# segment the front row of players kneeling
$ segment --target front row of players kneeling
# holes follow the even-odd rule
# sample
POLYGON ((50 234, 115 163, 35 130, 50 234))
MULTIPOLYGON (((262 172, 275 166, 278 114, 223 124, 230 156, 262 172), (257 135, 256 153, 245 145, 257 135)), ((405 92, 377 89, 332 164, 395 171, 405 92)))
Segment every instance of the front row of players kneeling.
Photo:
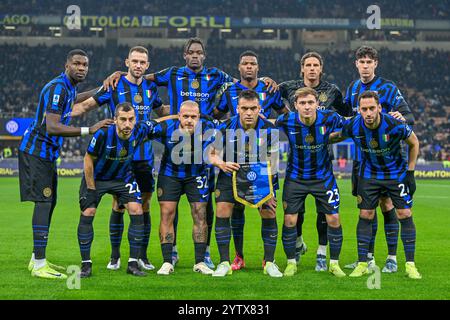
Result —
MULTIPOLYGON (((401 236, 406 257, 406 274, 415 280, 422 278, 414 263, 416 232, 412 216, 412 198, 415 191, 414 170, 419 148, 417 137, 408 125, 388 114, 382 112, 377 93, 368 90, 359 96, 359 115, 346 119, 333 112, 317 110, 318 98, 316 91, 310 88, 300 88, 295 95, 296 111, 281 115, 274 124, 260 115, 259 95, 251 90, 242 91, 238 99, 238 114, 222 124, 200 115, 198 104, 193 101, 184 101, 178 115, 145 122, 136 123, 134 109, 128 102, 118 105, 115 112, 115 124, 98 131, 91 140, 84 161, 84 174, 80 189, 81 216, 78 228, 78 238, 82 259, 81 278, 93 275, 90 250, 94 235, 92 222, 99 202, 105 193, 113 194, 117 201, 117 210, 125 207, 130 215, 128 238, 130 250, 127 272, 136 276, 146 276, 138 264, 144 232, 144 223, 139 189, 131 169, 131 162, 134 150, 146 139, 155 139, 165 145, 158 181, 158 199, 161 211, 160 240, 164 262, 156 274, 168 275, 174 272, 171 254, 173 247, 175 210, 182 194, 186 192, 194 222, 192 234, 195 248, 194 272, 220 277, 232 274, 229 251, 231 235, 230 219, 236 202, 234 188, 242 187, 233 183, 233 172, 238 172, 244 163, 261 163, 271 159, 273 172, 267 173, 275 190, 277 185, 276 164, 279 154, 278 129, 286 133, 290 148, 283 191, 284 223, 282 229, 282 241, 288 264, 283 274, 275 263, 274 256, 278 235, 275 192, 259 209, 262 220, 261 232, 264 245, 264 273, 272 277, 292 276, 297 273, 296 250, 297 231, 296 226, 298 215, 305 213, 305 199, 309 193, 315 198, 317 212, 326 214, 327 231, 330 254, 329 272, 338 277, 346 276, 338 262, 343 240, 343 233, 339 215, 340 198, 328 145, 351 137, 362 154, 357 180, 354 186, 360 211, 357 232, 358 263, 349 277, 359 277, 369 273, 368 253, 375 210, 382 196, 391 198, 401 225, 401 236), (207 236, 206 207, 212 192, 216 197, 216 212, 215 235, 220 255, 220 262, 215 271, 204 263, 207 236), (211 165, 220 169, 215 191, 211 185, 209 172, 213 172, 211 165), (406 142, 409 152, 407 162, 401 154, 402 141, 406 142)), ((390 255, 387 261, 388 271, 397 271, 396 260, 390 255)), ((398 227, 395 236, 397 241, 398 227)))

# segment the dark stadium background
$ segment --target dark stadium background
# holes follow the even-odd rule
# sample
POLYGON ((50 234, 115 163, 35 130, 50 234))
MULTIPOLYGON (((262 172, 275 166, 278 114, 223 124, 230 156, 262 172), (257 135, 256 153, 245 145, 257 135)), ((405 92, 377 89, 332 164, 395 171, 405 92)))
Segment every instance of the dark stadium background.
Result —
MULTIPOLYGON (((238 78, 237 66, 239 54, 246 49, 254 50, 259 54, 260 75, 270 76, 278 82, 299 78, 299 59, 304 52, 318 50, 324 56, 324 79, 337 84, 344 94, 347 85, 358 76, 354 63, 354 51, 360 44, 369 44, 379 49, 380 59, 377 74, 396 82, 409 103, 416 118, 414 129, 421 142, 420 162, 439 161, 443 170, 449 165, 444 161, 450 161, 450 125, 448 120, 450 111, 450 21, 450 1, 358 1, 342 1, 338 4, 331 0, 317 1, 308 0, 266 1, 195 1, 187 3, 180 1, 130 1, 124 2, 107 0, 102 2, 80 1, 17 1, 7 0, 0 3, 0 74, 0 154, 2 159, 17 156, 18 137, 12 137, 5 126, 11 119, 33 118, 40 89, 63 70, 65 55, 72 48, 83 48, 90 55, 90 70, 86 82, 80 85, 79 92, 99 86, 104 78, 115 70, 126 70, 123 61, 130 46, 138 44, 146 46, 150 51, 150 71, 156 71, 172 65, 183 65, 182 46, 187 37, 200 36, 207 44, 206 66, 216 66, 238 78), (78 4, 84 17, 80 30, 67 30, 62 21, 70 4, 78 4), (382 25, 380 30, 368 30, 364 21, 371 15, 366 12, 368 5, 377 4, 381 10, 382 25), (177 28, 185 22, 191 23, 194 16, 202 18, 208 27, 177 28), (114 27, 128 21, 137 21, 141 27, 114 27), (270 27, 266 26, 268 18, 273 18, 270 27), (159 23, 159 28, 150 27, 159 23)), ((88 139, 79 137, 65 140, 61 157, 63 161, 81 159, 88 139)), ((91 124, 107 115, 106 107, 75 120, 75 124, 91 124)), ((164 89, 159 89, 164 102, 168 102, 164 89)), ((350 157, 349 153, 341 152, 335 156, 350 157)), ((15 170, 3 171, 8 176, 15 170)))
MULTIPOLYGON (((449 226, 450 132, 450 0, 371 0, 349 1, 323 0, 226 0, 222 1, 204 0, 181 1, 177 0, 100 1, 76 0, 1 0, 0 8, 0 177, 13 177, 0 179, 0 204, 4 209, 0 231, 1 299, 198 299, 200 304, 209 299, 368 299, 449 299, 448 258, 450 254, 449 226), (416 177, 430 179, 418 181, 414 207, 418 230, 417 261, 424 278, 419 282, 408 281, 402 272, 382 277, 382 290, 369 290, 365 279, 337 281, 328 274, 314 272, 316 239, 314 204, 310 198, 304 229, 309 251, 304 257, 299 277, 275 282, 263 275, 261 267, 262 242, 260 238, 260 220, 255 209, 248 210, 246 226, 246 259, 248 269, 221 282, 199 277, 192 272, 191 218, 188 214, 181 217, 181 262, 171 280, 153 275, 140 282, 122 272, 112 275, 105 269, 110 247, 107 235, 110 201, 103 201, 100 214, 96 218, 96 236, 93 250, 96 261, 95 277, 83 283, 83 290, 70 290, 64 285, 32 279, 27 268, 32 241, 31 226, 32 203, 20 203, 17 165, 18 143, 29 119, 34 117, 40 91, 47 82, 63 72, 66 55, 71 49, 80 48, 89 53, 90 67, 86 81, 80 85, 79 92, 99 87, 104 78, 116 70, 126 70, 123 61, 132 45, 143 45, 150 50, 150 72, 184 64, 182 49, 186 39, 196 36, 202 38, 207 46, 206 66, 215 66, 238 78, 237 66, 240 53, 250 49, 259 54, 260 76, 268 76, 279 82, 299 78, 299 60, 304 53, 315 49, 324 57, 324 79, 338 85, 342 92, 358 75, 354 62, 354 51, 363 44, 378 48, 380 59, 376 74, 394 81, 403 93, 416 118, 414 128, 421 145, 416 177), (81 8, 82 21, 81 30, 68 30, 64 23, 67 7, 74 4, 81 8), (377 4, 381 11, 381 30, 368 30, 366 23, 370 15, 366 9, 377 4)), ((57 212, 53 221, 50 245, 51 261, 67 265, 79 264, 79 251, 76 237, 79 178, 67 179, 59 179, 57 212)), ((356 255, 356 202, 350 191, 350 180, 338 179, 342 197, 342 215, 345 237, 341 259, 344 264, 353 262, 356 255)), ((89 138, 65 138, 59 172, 61 176, 81 176, 82 160, 89 138)), ((161 255, 158 238, 159 206, 153 195, 150 257, 155 265, 161 265, 161 255)), ((349 175, 350 163, 345 163, 351 156, 348 145, 344 144, 336 150, 335 171, 338 177, 349 175)), ((102 107, 74 121, 74 126, 91 125, 108 115, 107 108, 102 107)), ((379 228, 376 252, 378 262, 382 262, 386 244, 379 228)), ((285 255, 279 239, 276 262, 285 267, 285 255)), ((370 307, 369 310, 392 314, 392 309, 370 307)), ((214 261, 218 261, 217 248, 213 237, 212 252, 214 261)), ((168 103, 165 89, 158 89, 164 103, 168 103)), ((186 213, 189 207, 183 196, 181 208, 186 213)), ((278 206, 278 219, 283 219, 282 206, 278 206)), ((398 308, 402 313, 411 309, 409 305, 398 308)), ((320 315, 326 309, 335 313, 336 308, 321 308, 320 315)), ((399 262, 403 257, 403 249, 399 247, 399 262)), ((119 308, 102 308, 102 312, 119 308)), ((39 300, 39 311, 44 308, 39 300)))

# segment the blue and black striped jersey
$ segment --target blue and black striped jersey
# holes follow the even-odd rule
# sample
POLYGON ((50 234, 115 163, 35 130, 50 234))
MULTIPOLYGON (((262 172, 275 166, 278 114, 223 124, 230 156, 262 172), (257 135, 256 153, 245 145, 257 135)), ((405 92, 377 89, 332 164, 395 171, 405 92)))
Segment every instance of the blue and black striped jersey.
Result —
POLYGON ((309 126, 301 122, 297 112, 291 112, 280 116, 276 122, 276 126, 285 132, 289 142, 290 148, 286 173, 286 178, 293 180, 325 180, 329 178, 333 175, 333 167, 331 158, 327 147, 330 134, 343 126, 344 118, 334 112, 317 110, 317 117, 315 123, 309 126))
MULTIPOLYGON (((271 154, 279 151, 279 138, 278 131, 270 121, 258 117, 256 125, 254 129, 244 130, 241 124, 239 114, 220 124, 218 130, 216 137, 217 144, 215 145, 216 149, 223 149, 223 160, 229 162, 234 162, 239 164, 264 162, 270 160, 271 154)), ((229 176, 232 175, 228 173, 223 173, 229 176)))
POLYGON ((217 68, 208 68, 204 67, 200 72, 196 73, 187 67, 171 67, 155 73, 155 83, 159 86, 163 86, 168 87, 168 92, 170 103, 170 115, 178 114, 181 103, 188 100, 196 101, 199 105, 201 114, 211 116, 213 112, 213 103, 216 95, 221 86, 227 82, 232 82, 233 78, 217 68))
POLYGON ((413 132, 409 125, 385 113, 381 113, 381 117, 380 124, 377 129, 371 129, 367 128, 361 115, 357 115, 345 123, 342 132, 343 136, 352 138, 357 146, 361 151, 362 157, 359 174, 360 177, 384 180, 401 178, 407 172, 407 163, 401 151, 401 141, 407 139, 413 132))
POLYGON ((365 84, 359 79, 352 82, 348 87, 346 91, 346 95, 344 101, 345 104, 351 106, 354 115, 356 114, 359 106, 358 101, 359 95, 365 91, 374 91, 378 94, 382 108, 382 111, 386 113, 393 111, 398 111, 405 116, 405 113, 412 113, 407 103, 402 94, 394 82, 377 76, 376 76, 371 81, 365 84))
MULTIPOLYGON (((108 103, 110 112, 112 117, 114 116, 116 106, 121 103, 128 102, 132 104, 136 112, 136 122, 150 120, 152 109, 160 107, 162 102, 158 95, 157 87, 153 82, 144 79, 139 85, 130 82, 122 75, 115 90, 106 91, 102 88, 93 97, 99 106, 108 103)), ((140 146, 136 151, 134 155, 133 161, 141 161, 148 160, 152 166, 153 164, 153 154, 151 141, 147 141, 140 146)))
MULTIPOLYGON (((406 118, 406 122, 412 125, 414 122, 414 117, 406 101, 395 83, 389 80, 376 76, 371 81, 365 84, 359 79, 354 81, 348 86, 344 102, 348 106, 353 110, 353 114, 357 114, 358 110, 358 97, 365 91, 373 91, 377 92, 382 108, 382 112, 389 113, 387 112, 398 111, 406 118)), ((361 159, 360 150, 356 148, 354 160, 359 162, 361 159)))
MULTIPOLYGON (((227 83, 223 85, 217 96, 216 100, 217 100, 216 108, 220 111, 225 113, 230 111, 232 117, 237 114, 238 97, 241 91, 250 89, 242 85, 240 81, 235 83, 227 83)), ((267 118, 270 116, 272 109, 276 110, 280 110, 284 108, 284 105, 281 96, 280 91, 270 93, 266 85, 263 81, 259 80, 255 88, 250 88, 258 93, 260 105, 261 105, 261 113, 267 118)))
POLYGON ((92 138, 88 147, 87 153, 95 157, 94 164, 94 180, 114 180, 119 179, 127 181, 133 176, 131 163, 133 160, 135 152, 144 141, 151 137, 154 125, 154 121, 141 121, 136 124, 129 139, 125 140, 121 139, 118 135, 116 126, 112 125, 97 131, 92 138))
POLYGON ((206 161, 207 154, 206 150, 210 144, 214 142, 216 125, 214 121, 202 117, 195 128, 194 135, 188 135, 181 130, 179 119, 171 119, 163 121, 155 125, 152 135, 152 139, 158 141, 164 145, 165 149, 161 159, 161 163, 159 173, 161 175, 179 178, 193 177, 205 175, 208 165, 206 161))
POLYGON ((36 156, 51 161, 55 161, 59 156, 63 141, 63 137, 55 135, 51 136, 47 133, 46 124, 46 113, 53 113, 61 116, 60 122, 64 125, 68 125, 71 119, 70 115, 77 93, 77 88, 71 83, 69 78, 63 72, 61 75, 47 83, 41 91, 34 121, 30 125, 25 132, 20 145, 19 149, 25 153, 36 156))

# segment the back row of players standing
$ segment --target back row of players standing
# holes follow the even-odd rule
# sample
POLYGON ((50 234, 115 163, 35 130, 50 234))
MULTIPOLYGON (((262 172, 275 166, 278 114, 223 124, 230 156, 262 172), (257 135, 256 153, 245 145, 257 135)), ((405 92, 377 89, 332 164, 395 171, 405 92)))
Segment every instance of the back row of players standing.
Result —
MULTIPOLYGON (((272 109, 282 113, 290 112, 281 99, 289 101, 288 107, 293 108, 293 95, 298 88, 307 87, 313 88, 319 93, 320 108, 334 110, 343 116, 353 115, 357 107, 356 97, 363 91, 373 90, 378 92, 384 112, 392 112, 395 117, 406 119, 410 124, 413 120, 412 114, 397 87, 390 81, 375 76, 375 70, 379 59, 375 49, 363 46, 356 52, 356 64, 361 78, 353 82, 348 89, 344 100, 337 86, 320 79, 323 69, 323 61, 319 54, 311 52, 301 58, 301 68, 302 80, 293 80, 281 84, 278 91, 269 90, 270 79, 258 79, 259 68, 257 55, 249 50, 240 56, 239 67, 241 79, 237 80, 215 68, 206 68, 202 65, 207 54, 202 40, 193 38, 186 43, 183 54, 186 61, 186 67, 171 67, 151 75, 143 76, 149 66, 147 49, 140 47, 132 48, 126 61, 129 73, 123 74, 117 73, 108 79, 103 88, 90 99, 78 99, 73 109, 72 117, 87 111, 98 105, 108 103, 113 115, 115 105, 124 101, 132 103, 137 112, 137 120, 148 120, 153 109, 159 116, 178 113, 182 101, 193 100, 199 102, 201 114, 219 116, 229 111, 233 114, 237 111, 235 101, 240 91, 247 89, 255 89, 260 98, 261 112, 268 117, 272 109), (156 90, 157 85, 168 87, 170 106, 163 106, 156 90), (114 84, 116 90, 108 90, 108 84, 114 84)), ((154 268, 147 258, 147 249, 151 223, 149 211, 149 201, 154 188, 152 174, 152 158, 151 143, 145 143, 134 156, 133 167, 136 177, 142 177, 138 184, 142 192, 144 215, 144 243, 138 260, 140 267, 149 270, 154 268)), ((123 210, 114 199, 110 225, 112 250, 111 260, 107 268, 115 269, 120 267, 120 242, 123 229, 123 210)), ((233 213, 232 224, 233 235, 237 253, 232 265, 233 271, 245 266, 243 250, 243 231, 244 221, 243 208, 236 207, 233 213)), ((324 215, 318 214, 319 245, 316 270, 320 271, 326 268, 326 229, 320 227, 325 219, 324 215)), ((301 235, 302 212, 300 212, 297 226, 296 259, 307 250, 301 235)), ((211 204, 208 211, 208 244, 204 260, 207 265, 214 267, 210 258, 209 249, 213 213, 211 204)), ((386 220, 396 213, 387 197, 385 206, 381 206, 386 220)), ((21 146, 21 152, 31 151, 30 140, 25 137, 21 146)), ((178 260, 176 245, 173 246, 172 265, 178 260)), ((67 95, 66 103, 70 104, 76 99, 67 95)), ((34 235, 46 233, 49 229, 34 231, 34 235)), ((211 172, 211 189, 212 191, 214 178, 211 172)), ((56 192, 52 192, 53 197, 56 204, 56 192)), ((67 117, 61 117, 61 122, 66 121, 67 117)), ((35 154, 42 157, 43 153, 35 154)))

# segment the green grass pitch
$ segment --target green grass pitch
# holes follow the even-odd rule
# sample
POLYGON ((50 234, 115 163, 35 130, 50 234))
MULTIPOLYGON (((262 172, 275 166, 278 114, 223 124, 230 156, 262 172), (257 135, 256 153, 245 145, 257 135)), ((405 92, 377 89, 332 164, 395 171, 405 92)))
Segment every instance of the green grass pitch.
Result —
MULTIPOLYGON (((68 289, 66 282, 32 278, 27 268, 32 248, 31 220, 33 203, 19 203, 19 187, 17 178, 1 178, 0 183, 0 199, 2 215, 0 238, 0 284, 0 299, 203 299, 289 299, 450 299, 450 285, 450 182, 417 180, 418 189, 415 196, 414 215, 417 230, 416 263, 423 276, 423 280, 411 280, 404 275, 404 256, 402 243, 399 239, 398 255, 399 269, 398 274, 381 274, 380 289, 368 289, 367 284, 368 277, 353 279, 349 277, 338 279, 327 273, 318 273, 314 271, 317 243, 315 208, 311 197, 308 198, 304 227, 304 237, 309 250, 302 258, 298 273, 295 277, 273 279, 263 274, 261 266, 263 247, 260 231, 260 218, 256 210, 246 209, 244 249, 247 268, 228 277, 218 279, 192 272, 194 256, 191 234, 192 221, 185 197, 181 201, 178 243, 180 261, 172 276, 157 276, 154 270, 145 278, 137 278, 126 274, 124 266, 128 256, 128 245, 125 231, 122 243, 122 269, 118 271, 106 270, 110 249, 108 228, 111 200, 110 196, 105 196, 94 221, 95 236, 92 248, 93 278, 81 280, 81 289, 68 289)), ((79 218, 78 193, 80 178, 60 178, 58 192, 59 196, 51 227, 47 256, 51 262, 66 266, 79 264, 80 258, 76 231, 79 218)), ((357 217, 356 200, 350 195, 350 180, 338 180, 341 192, 341 218, 344 234, 344 241, 340 260, 341 266, 353 262, 356 258, 356 229, 357 217)), ((163 262, 158 238, 159 208, 156 197, 152 197, 152 230, 148 257, 158 269, 163 262)), ((379 226, 375 254, 378 266, 382 267, 387 254, 382 218, 379 213, 379 226)), ((287 261, 281 244, 282 206, 279 200, 278 216, 279 238, 276 253, 277 263, 283 271, 287 261)), ((213 234, 211 251, 214 263, 218 263, 218 251, 213 234)), ((231 244, 230 255, 234 257, 234 250, 231 244)), ((130 219, 125 217, 126 228, 130 219)), ((281 190, 277 196, 281 200, 281 190)))

